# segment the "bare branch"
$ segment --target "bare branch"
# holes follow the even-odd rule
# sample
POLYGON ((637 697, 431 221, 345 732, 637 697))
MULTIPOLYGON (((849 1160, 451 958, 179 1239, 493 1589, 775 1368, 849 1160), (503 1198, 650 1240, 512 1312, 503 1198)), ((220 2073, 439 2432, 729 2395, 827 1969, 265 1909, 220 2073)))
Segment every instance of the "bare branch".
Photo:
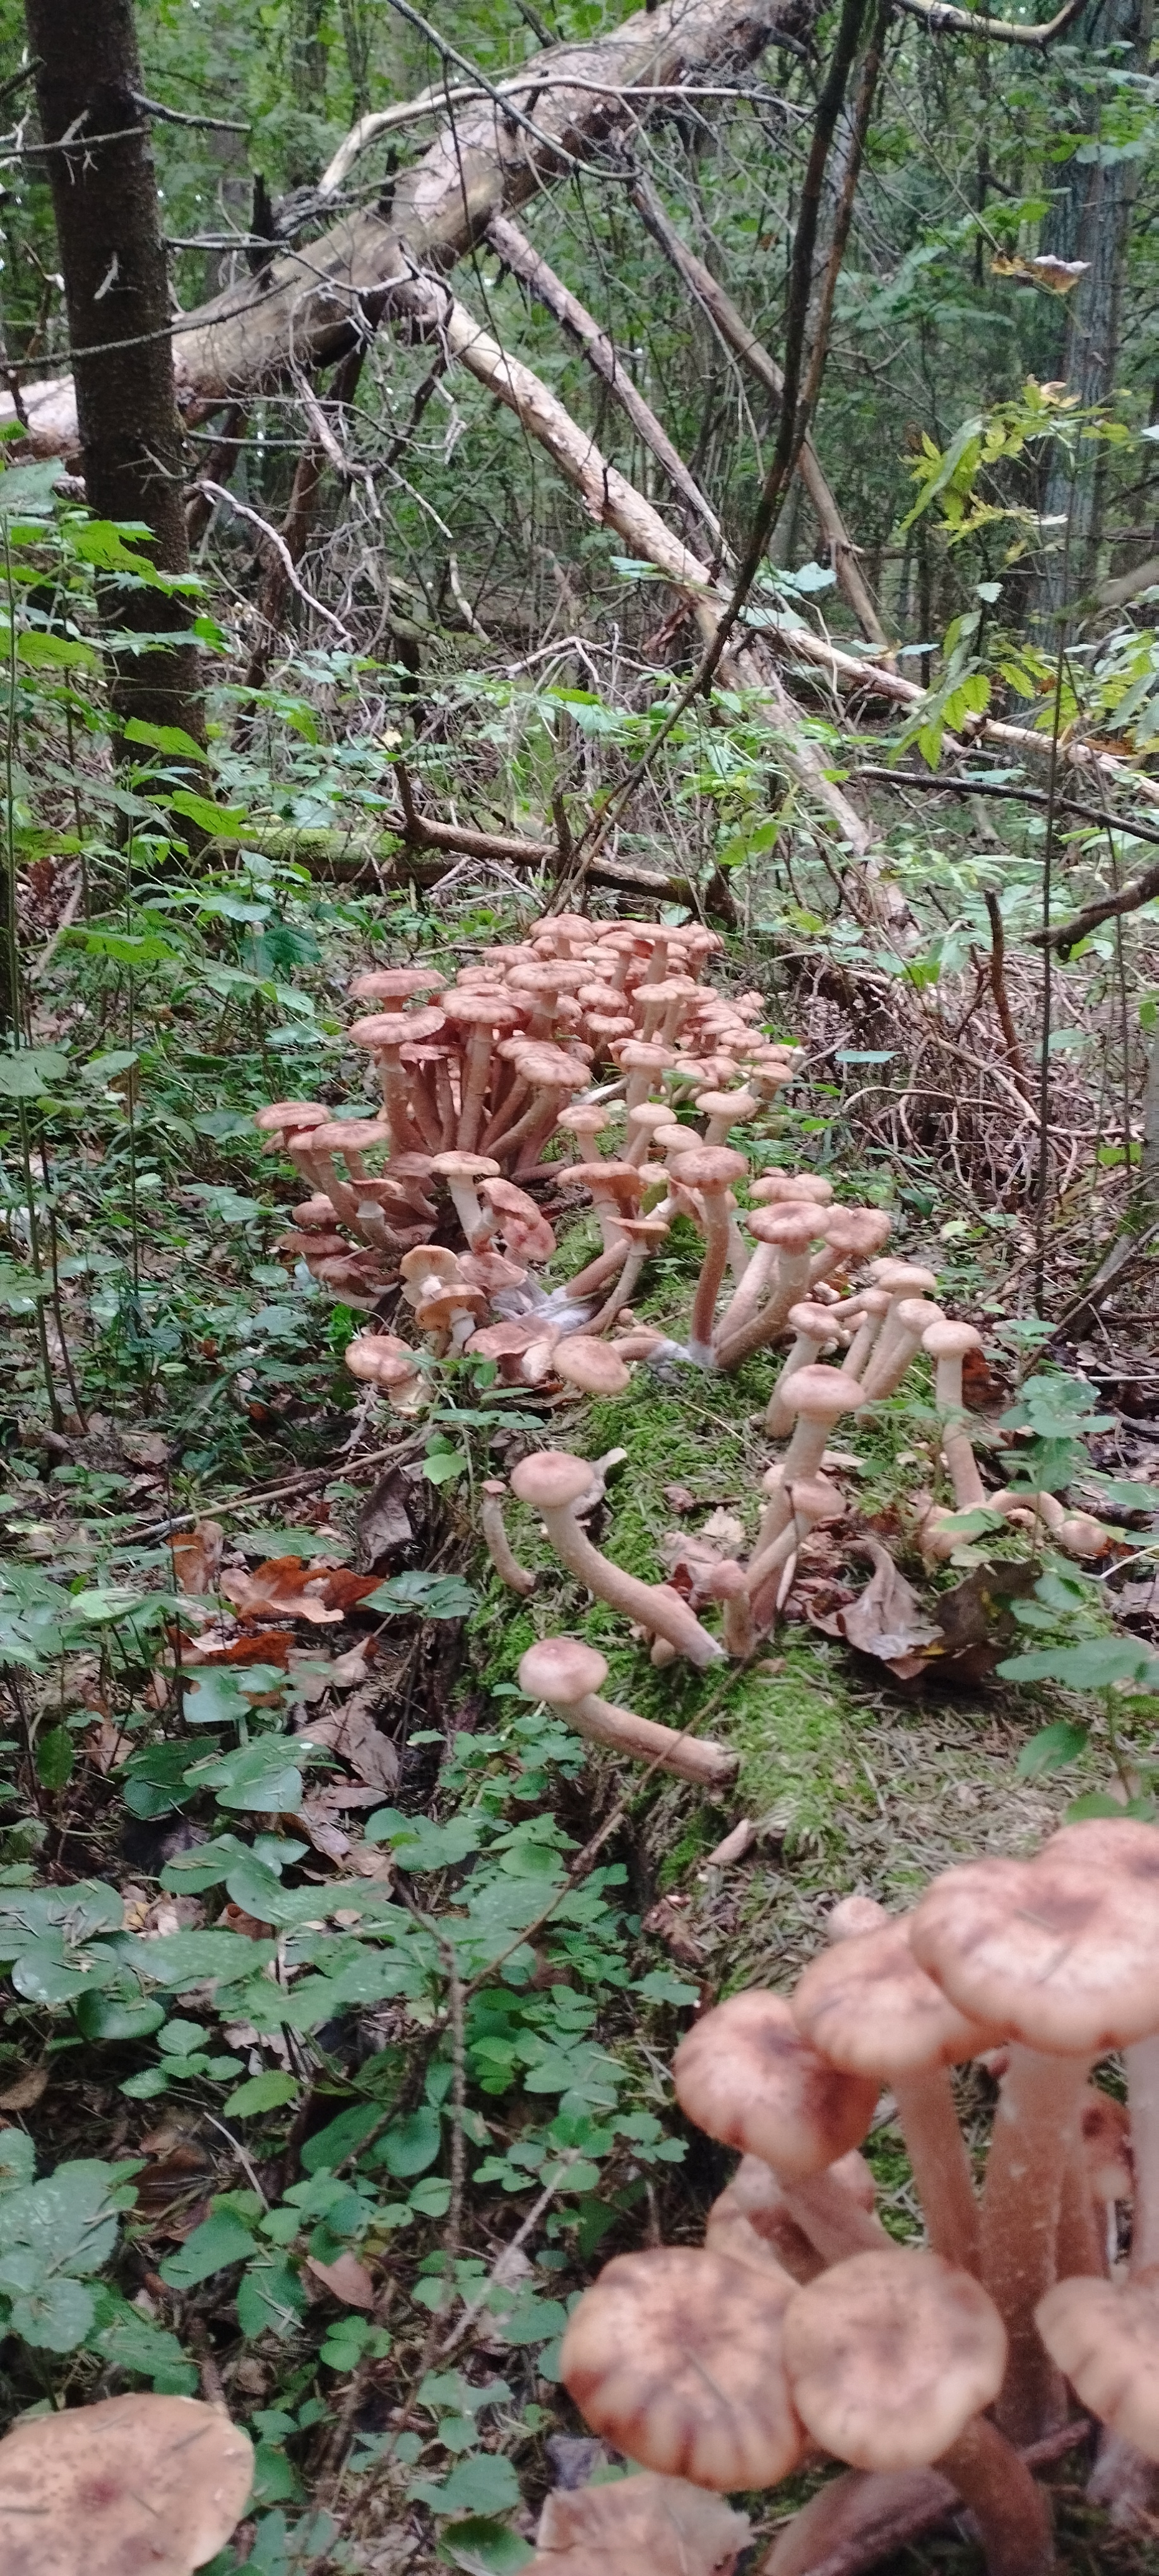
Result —
POLYGON ((962 34, 988 41, 997 41, 1042 50, 1074 23, 1086 5, 1086 0, 1069 0, 1047 23, 1027 24, 977 15, 949 4, 949 0, 897 0, 897 5, 905 12, 923 23, 932 34, 962 34))

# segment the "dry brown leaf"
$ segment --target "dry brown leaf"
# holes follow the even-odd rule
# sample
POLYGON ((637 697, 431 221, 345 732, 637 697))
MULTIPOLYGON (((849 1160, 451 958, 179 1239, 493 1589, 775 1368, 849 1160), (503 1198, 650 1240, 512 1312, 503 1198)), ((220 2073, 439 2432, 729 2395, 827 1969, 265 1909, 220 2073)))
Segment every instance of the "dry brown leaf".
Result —
POLYGON ((304 2268, 345 2307, 368 2310, 373 2308, 376 2294, 372 2279, 365 2266, 351 2252, 343 2252, 330 2264, 308 2256, 304 2268))
POLYGON ((0 2094, 0 2111, 24 2111, 33 2107, 42 2097, 48 2086, 51 2069, 43 2065, 28 2071, 0 2094))
POLYGON ((350 1838, 330 1815, 315 1806, 312 1800, 305 1800, 296 1819, 305 1832, 310 1843, 322 1856, 339 1863, 344 1862, 351 1851, 350 1838))
POLYGON ((347 1867, 361 1877, 373 1880, 389 1881, 393 1874, 393 1863, 389 1852, 382 1846, 360 1843, 350 1848, 347 1867))
POLYGON ((700 1967, 703 1956, 702 1948, 685 1922, 678 1903, 670 1897, 662 1897, 643 1918, 641 1929, 660 1940, 678 1962, 691 1967, 700 1967))
POLYGON ((154 1432, 121 1432, 120 1445, 125 1455, 131 1462, 144 1468, 161 1468, 168 1462, 171 1447, 162 1434, 154 1432))
POLYGON ((743 1520, 723 1507, 717 1507, 703 1523, 699 1534, 702 1539, 718 1543, 722 1548, 733 1552, 744 1545, 746 1535, 743 1520))
POLYGON ((874 1570, 869 1583, 853 1601, 827 1613, 809 1606, 808 1615, 813 1625, 887 1664, 899 1678, 911 1678, 926 1659, 926 1650, 942 1642, 942 1629, 923 1615, 916 1592, 899 1571, 891 1555, 880 1540, 868 1538, 858 1543, 858 1552, 870 1555, 874 1570))
POLYGON ((1057 295, 1069 294, 1089 269, 1090 263, 1083 261, 1066 261, 1052 254, 1026 255, 1017 252, 1011 255, 996 253, 992 255, 990 266, 993 274, 1012 277, 1023 283, 1040 286, 1057 295))
POLYGON ((270 1664, 287 1668, 292 1641, 290 1633, 284 1629, 264 1629, 249 1635, 231 1635, 216 1627, 193 1638, 183 1639, 181 1643, 182 1669, 212 1663, 243 1667, 255 1664, 270 1664))
POLYGON ((314 1743, 327 1747, 346 1760, 360 1781, 386 1794, 397 1785, 401 1762, 394 1744, 376 1728, 373 1712, 380 1699, 378 1686, 374 1684, 352 1696, 343 1708, 318 1718, 310 1718, 300 1732, 314 1743))
POLYGON ((214 1927, 230 1931, 253 1940, 265 1940, 270 1937, 273 1927, 269 1924, 254 1917, 231 1900, 226 1904, 214 1927))
POLYGON ((325 1816, 335 1811, 369 1809, 379 1806, 383 1803, 383 1790, 363 1783, 334 1779, 321 1784, 312 1794, 311 1802, 315 1812, 325 1816))
POLYGON ((252 1575, 238 1569, 223 1576, 220 1588, 244 1624, 271 1617, 306 1619, 313 1624, 336 1624, 378 1585, 378 1576, 357 1576, 345 1568, 286 1556, 265 1561, 252 1575))
POLYGON ((123 1733, 106 1717, 84 1737, 84 1744, 89 1757, 103 1775, 107 1775, 111 1770, 125 1760, 134 1747, 132 1737, 123 1733))
POLYGON ((170 1543, 178 1588, 187 1596, 204 1595, 214 1588, 221 1562, 224 1544, 224 1530, 215 1521, 205 1520, 197 1523, 192 1532, 174 1534, 170 1543))
POLYGON ((369 1566, 378 1566, 384 1558, 412 1544, 414 1534, 407 1508, 407 1486, 398 1468, 390 1468, 377 1483, 358 1516, 358 1538, 363 1562, 369 1566))

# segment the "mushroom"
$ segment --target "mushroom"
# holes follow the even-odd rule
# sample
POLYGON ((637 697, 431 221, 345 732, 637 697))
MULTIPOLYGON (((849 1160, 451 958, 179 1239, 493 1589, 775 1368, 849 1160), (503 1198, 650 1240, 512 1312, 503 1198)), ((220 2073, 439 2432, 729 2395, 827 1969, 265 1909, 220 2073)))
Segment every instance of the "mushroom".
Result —
POLYGON ((718 1294, 727 1268, 729 1247, 728 1193, 732 1184, 746 1175, 748 1169, 744 1156, 727 1147, 700 1147, 673 1157, 671 1169, 677 1183, 700 1194, 704 1210, 706 1248, 696 1288, 688 1339, 689 1355, 698 1366, 714 1366, 713 1328, 718 1294))
POLYGON ((863 1403, 868 1404, 885 1398, 895 1392, 921 1344, 927 1330, 945 1320, 941 1309, 925 1297, 915 1296, 898 1300, 892 1307, 868 1364, 863 1385, 863 1403))
POLYGON ((296 1101, 280 1101, 264 1107, 254 1115, 254 1124, 268 1140, 263 1149, 267 1154, 277 1151, 287 1135, 300 1133, 328 1122, 331 1116, 331 1109, 320 1103, 296 1101))
POLYGON ((808 2042, 843 2071, 887 2083, 893 2091, 932 2250, 960 2268, 977 2273, 980 2263, 978 2217, 968 2160, 955 2112, 948 2067, 978 2054, 993 2043, 994 2031, 965 2018, 917 1963, 910 1948, 905 1918, 894 1918, 869 1931, 844 1938, 809 1964, 792 1998, 793 2016, 808 2042))
MULTIPOLYGON (((784 1405, 795 1416, 795 1428, 781 1464, 783 1507, 778 1526, 783 1526, 789 1515, 789 1487, 797 1480, 814 1477, 820 1468, 827 1443, 842 1413, 857 1409, 863 1401, 863 1386, 845 1370, 822 1364, 800 1366, 784 1390, 784 1405)), ((778 1519, 774 1498, 770 1506, 773 1518, 778 1519)))
POLYGON ((445 1025, 443 1009, 436 1007, 409 1013, 404 1012, 368 1015, 353 1022, 347 1033, 353 1044, 367 1049, 373 1055, 380 1082, 384 1106, 398 1152, 421 1150, 424 1140, 412 1116, 408 1099, 408 1080, 400 1058, 403 1046, 436 1037, 445 1025))
POLYGON ((749 1213, 747 1227, 759 1246, 718 1328, 718 1365, 725 1370, 732 1370, 782 1332, 792 1306, 809 1293, 810 1251, 823 1222, 813 1202, 775 1204, 749 1213), (775 1271, 775 1284, 763 1305, 760 1300, 775 1271))
POLYGON ((507 1535, 503 1507, 507 1487, 503 1479, 487 1478, 481 1486, 481 1522, 482 1534, 493 1566, 507 1587, 521 1596, 527 1596, 535 1589, 536 1577, 516 1559, 507 1535))
POLYGON ((1036 2311, 1036 2323, 1045 2347, 1081 2402, 1119 2438, 1153 2461, 1159 2460, 1159 2271, 1152 2269, 1124 2284, 1085 2277, 1062 2279, 1042 2298, 1036 2311))
POLYGON ((551 1367, 558 1328, 542 1315, 503 1319, 471 1334, 466 1346, 467 1355, 497 1362, 503 1382, 514 1385, 539 1383, 551 1367))
POLYGON ((1047 2499, 1007 2441, 983 2413, 1001 2387, 1006 2358, 1006 2337, 996 2307, 978 2282, 932 2253, 893 2246, 841 2262, 795 2293, 783 2312, 783 2362, 795 2404, 806 2427, 828 2452, 858 2468, 883 2473, 937 2464, 974 2513, 983 2540, 988 2576, 1048 2576, 1053 2560, 1047 2499))
POLYGON ((863 1378, 870 1356, 880 1335, 890 1304, 889 1294, 885 1289, 873 1288, 863 1292, 858 1300, 859 1317, 843 1363, 850 1374, 863 1378))
POLYGON ((638 1717, 598 1696, 609 1672, 605 1658, 580 1640, 568 1637, 549 1637, 525 1651, 518 1669, 519 1686, 532 1698, 546 1701, 576 1732, 634 1758, 658 1765, 711 1791, 723 1788, 736 1776, 737 1756, 716 1743, 681 1737, 676 1731, 638 1717))
POLYGON ((821 1523, 843 1518, 846 1503, 837 1488, 822 1476, 795 1478, 786 1486, 782 1467, 771 1471, 777 1482, 764 1481, 772 1501, 762 1521, 762 1534, 767 1524, 773 1534, 763 1541, 760 1535, 746 1571, 746 1582, 758 1631, 768 1628, 792 1585, 791 1564, 810 1531, 821 1523), (787 1506, 788 1517, 782 1525, 775 1514, 787 1506))
POLYGON ((788 2475, 800 2457, 804 2442, 780 2362, 780 2318, 795 2286, 786 2275, 780 2284, 704 2250, 672 2246, 618 2257, 608 2264, 571 2314, 561 2348, 561 2377, 589 2425, 631 2458, 662 2473, 688 2476, 700 2485, 723 2492, 765 2487, 788 2475))
POLYGON ((964 1420, 963 1365, 966 1354, 983 1349, 982 1337, 971 1325, 943 1317, 928 1326, 922 1337, 922 1347, 935 1364, 935 1401, 942 1424, 942 1449, 953 1486, 957 1510, 968 1510, 984 1506, 987 1499, 964 1420))
POLYGON ((581 1161, 587 1151, 594 1149, 596 1139, 609 1125, 607 1113, 597 1105, 579 1102, 558 1112, 556 1124, 559 1131, 574 1138, 581 1161))
POLYGON ((590 1077, 589 1065, 555 1044, 529 1041, 519 1047, 515 1060, 518 1074, 530 1092, 530 1099, 513 1123, 496 1136, 493 1121, 484 1138, 484 1145, 499 1149, 502 1161, 520 1175, 533 1171, 541 1148, 552 1130, 565 1099, 586 1087, 590 1077))
POLYGON ((0 2443, 0 2576, 131 2576, 188 2576, 223 2549, 245 2510, 253 2480, 253 2452, 250 2440, 223 2410, 183 2396, 132 2394, 19 2421, 0 2443))
MULTIPOLYGON (((566 1188, 582 1188, 590 1194, 606 1251, 621 1240, 621 1219, 637 1212, 643 1190, 638 1168, 626 1162, 609 1159, 593 1163, 579 1163, 561 1167, 560 1180, 566 1188)), ((682 1130, 682 1143, 687 1141, 682 1130)))
POLYGON ((484 1290, 472 1287, 461 1280, 437 1287, 416 1307, 416 1321, 420 1329, 428 1338, 436 1356, 458 1357, 477 1328, 480 1316, 486 1311, 489 1301, 484 1290))
POLYGON ((360 1201, 368 1179, 363 1158, 368 1150, 393 1141, 391 1126, 386 1119, 368 1119, 330 1120, 313 1125, 305 1139, 304 1154, 316 1170, 339 1217, 355 1231, 362 1231, 360 1201), (335 1153, 341 1153, 355 1187, 340 1179, 332 1160, 335 1153))
MULTIPOLYGON (((594 1336, 612 1324, 628 1303, 640 1275, 649 1257, 665 1240, 670 1230, 667 1220, 657 1215, 619 1219, 619 1234, 627 1249, 627 1257, 604 1306, 589 1320, 588 1331, 594 1336)), ((595 1264, 579 1277, 586 1278, 590 1287, 595 1264)), ((574 1294, 578 1283, 573 1281, 571 1287, 574 1294)))
POLYGON ((606 1343, 584 1334, 574 1334, 563 1339, 555 1346, 554 1365, 556 1374, 584 1395, 606 1397, 622 1394, 630 1384, 630 1372, 623 1358, 606 1343))
POLYGON ((482 1181, 480 1193, 492 1212, 494 1229, 514 1261, 525 1265, 550 1260, 556 1249, 555 1236, 550 1225, 530 1196, 509 1180, 487 1178, 482 1181))
POLYGON ((494 1219, 480 1206, 474 1183, 479 1180, 501 1178, 501 1166, 491 1158, 458 1148, 451 1151, 434 1154, 431 1164, 432 1172, 445 1180, 469 1247, 482 1247, 492 1230, 494 1219))
POLYGON ((833 1185, 821 1175, 807 1174, 791 1174, 778 1171, 767 1175, 752 1184, 750 1195, 758 1203, 782 1205, 792 1202, 808 1202, 816 1206, 828 1206, 834 1197, 833 1185))
POLYGON ((730 1091, 705 1091, 695 1098, 694 1105, 697 1115, 707 1119, 703 1142, 707 1148, 726 1144, 732 1129, 751 1120, 762 1105, 758 1095, 743 1086, 730 1091))
MULTIPOLYGON (((674 1125, 671 1105, 644 1100, 628 1113, 629 1141, 625 1150, 625 1160, 637 1167, 647 1160, 652 1137, 661 1131, 667 1131, 674 1125)), ((686 1150, 697 1141, 693 1131, 680 1129, 680 1143, 676 1150, 686 1150)))
MULTIPOLYGON (((995 2118, 981 2213, 983 2278, 1003 2313, 1011 2343, 1011 2370, 999 2418, 1015 2440, 1034 2440, 1060 2420, 1062 2394, 1034 2329, 1034 2309, 1053 2283, 1064 2172, 1077 2143, 1089 2062, 1114 2047, 1127 2049, 1129 2090, 1136 2047, 1159 2026, 1159 1830, 1125 1819, 1084 1821, 1062 1828, 1032 1861, 986 1859, 948 1871, 925 1892, 911 1920, 911 1944, 919 1962, 968 2017, 1008 2033, 1013 2043, 995 2118)), ((1144 2249, 1154 2240, 1157 2172, 1148 2151, 1146 2106, 1131 2101, 1136 2156, 1137 2234, 1144 2249)), ((1139 2053, 1148 2067, 1153 2044, 1139 2053)))
POLYGON ((555 2489, 545 2498, 536 2534, 536 2554, 526 2576, 637 2576, 646 2569, 648 2576, 732 2576, 738 2554, 747 2548, 752 2535, 748 2518, 690 2481, 643 2471, 610 2484, 555 2489))
POLYGON ((440 970, 432 967, 409 966, 360 972, 352 979, 349 988, 352 999, 370 1001, 404 1001, 426 993, 441 991, 447 980, 440 970))
POLYGON ((803 2040, 788 2005, 777 1995, 758 1989, 741 1993, 703 2015, 677 2048, 672 2071, 677 2098, 687 2117, 722 2142, 763 2158, 783 2186, 788 2212, 828 2261, 886 2241, 879 2222, 859 2207, 828 2169, 866 2136, 876 2104, 879 2086, 863 2078, 840 2073, 803 2040))
POLYGON ((902 1300, 926 1295, 936 1287, 936 1275, 925 1267, 892 1257, 875 1259, 870 1265, 870 1283, 887 1291, 890 1303, 875 1352, 875 1361, 885 1359, 897 1329, 896 1310, 902 1300))
POLYGON ((405 1342, 390 1334, 361 1333, 349 1342, 343 1355, 346 1369, 361 1382, 381 1387, 386 1393, 392 1408, 412 1417, 421 1410, 427 1394, 425 1381, 414 1352, 405 1342))
POLYGON ((892 1220, 886 1212, 870 1208, 840 1206, 826 1212, 817 1229, 825 1236, 825 1248, 813 1257, 810 1266, 810 1286, 815 1285, 850 1262, 860 1262, 881 1251, 892 1229, 892 1220))
POLYGON ((793 1428, 793 1413, 784 1400, 784 1392, 790 1379, 801 1366, 816 1364, 822 1350, 836 1338, 829 1309, 805 1299, 791 1307, 786 1319, 796 1336, 768 1405, 764 1427, 770 1437, 785 1438, 793 1428))
POLYGON ((701 1625, 680 1595, 667 1585, 650 1585, 613 1564, 597 1550, 578 1523, 575 1507, 591 1487, 590 1465, 566 1452, 549 1450, 535 1453, 516 1466, 510 1482, 517 1497, 542 1515, 550 1544, 566 1566, 591 1592, 647 1631, 664 1637, 700 1671, 723 1659, 724 1649, 701 1625))
MULTIPOLYGON (((799 2283, 812 2280, 825 2265, 822 2257, 790 2213, 786 2193, 767 2164, 758 2156, 745 2154, 730 2183, 709 2209, 704 2240, 711 2250, 765 2268, 765 2258, 770 2256, 799 2283)), ((829 2168, 829 2180, 848 2192, 862 2211, 874 2212, 877 2194, 872 2173, 860 2151, 852 2150, 829 2168)))
POLYGON ((629 1038, 615 1050, 619 1062, 627 1075, 625 1102, 628 1111, 646 1101, 654 1078, 671 1068, 677 1061, 674 1051, 666 1046, 629 1038))
POLYGON ((491 1072, 493 1039, 518 1027, 524 1016, 521 1003, 513 993, 466 991, 460 988, 442 995, 442 1012, 451 1026, 466 1032, 460 1112, 456 1142, 459 1151, 468 1155, 476 1149, 491 1072))
POLYGON ((678 1037, 692 999, 696 998, 697 988, 691 977, 675 973, 653 982, 648 977, 638 991, 642 1009, 641 1038, 649 1042, 655 1040, 667 1047, 672 1046, 678 1037))

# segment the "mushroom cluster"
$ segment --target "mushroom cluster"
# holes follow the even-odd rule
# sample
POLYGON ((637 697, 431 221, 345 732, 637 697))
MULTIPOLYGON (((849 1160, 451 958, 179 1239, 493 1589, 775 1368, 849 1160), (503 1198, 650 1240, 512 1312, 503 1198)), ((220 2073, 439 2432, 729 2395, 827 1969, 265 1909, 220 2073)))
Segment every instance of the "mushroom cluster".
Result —
POLYGON ((1124 1819, 1065 1826, 1031 1860, 979 1859, 936 1878, 909 1914, 893 1918, 867 1899, 849 1899, 830 1916, 831 1946, 808 1966, 791 1998, 748 1990, 704 2015, 678 2047, 672 2073, 686 2117, 742 2156, 735 2178, 709 2211, 704 2247, 666 2247, 614 2258, 577 2306, 563 2340, 562 2377, 591 2428, 647 2470, 724 2493, 774 2485, 817 2454, 846 2465, 786 2528, 766 2562, 766 2576, 804 2576, 813 2565, 867 2566, 962 2499, 976 2518, 991 2576, 1041 2576, 1053 2565, 1048 2497, 1027 2466, 1065 2443, 1072 2395, 1106 2429, 1092 2490, 1159 2458, 1159 1829, 1124 1819), (859 2153, 885 2086, 894 2100, 926 2226, 924 2246, 897 2244, 874 2213, 872 2179, 859 2153), (1001 2074, 980 2192, 955 2111, 950 2068, 973 2058, 1001 2074), (1130 2264, 1120 2266, 1103 2207, 1108 2197, 1134 2201, 1130 2264), (1123 2051, 1129 2109, 1090 2082, 1097 2060, 1123 2051))

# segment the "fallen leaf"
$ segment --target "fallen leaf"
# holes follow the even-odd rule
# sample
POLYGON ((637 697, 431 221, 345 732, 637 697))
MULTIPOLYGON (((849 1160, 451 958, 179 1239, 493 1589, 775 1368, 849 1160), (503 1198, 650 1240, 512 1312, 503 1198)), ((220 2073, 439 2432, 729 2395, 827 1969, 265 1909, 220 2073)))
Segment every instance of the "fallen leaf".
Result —
POLYGON ((121 1432, 120 1444, 125 1456, 134 1463, 143 1467, 163 1467, 168 1461, 170 1454, 169 1444, 162 1434, 154 1432, 121 1432))
POLYGON ((406 1506, 407 1488, 398 1468, 390 1468, 375 1486, 358 1516, 357 1531, 362 1560, 368 1567, 377 1567, 385 1557, 413 1543, 414 1532, 406 1506))
POLYGON ((315 1812, 325 1816, 335 1811, 350 1809, 370 1809, 382 1804, 383 1794, 382 1789, 359 1782, 349 1782, 335 1779, 324 1783, 313 1793, 312 1804, 315 1812))
POLYGON ((1108 1590, 1103 1594, 1108 1606, 1120 1617, 1126 1619, 1159 1617, 1159 1571, 1150 1580, 1126 1583, 1112 1593, 1108 1590))
POLYGON ((679 1906, 668 1896, 659 1900, 642 1920, 641 1929, 661 1941, 678 1963, 694 1967, 701 1965, 703 1956, 702 1948, 683 1920, 679 1906))
POLYGON ((272 1664, 287 1668, 292 1642, 289 1632, 282 1628, 261 1630, 249 1635, 229 1635, 216 1628, 181 1641, 181 1662, 183 1668, 216 1663, 242 1667, 255 1664, 272 1664))
POLYGON ((193 1531, 173 1535, 170 1542, 178 1588, 187 1596, 204 1595, 214 1588, 223 1553, 224 1531, 216 1522, 205 1520, 197 1523, 193 1531))
POLYGON ((537 2566, 555 2568, 561 2576, 594 2568, 649 2570, 652 2576, 729 2576, 740 2552, 748 2547, 752 2534, 748 2516, 735 2512, 722 2496, 707 2493, 683 2479, 645 2471, 625 2480, 553 2490, 543 2505, 536 2537, 537 2566))
POLYGON ((132 1737, 123 1733, 106 1717, 84 1737, 84 1744, 88 1755, 102 1774, 107 1776, 111 1769, 123 1762, 134 1748, 132 1737))
POLYGON ((738 1516, 722 1507, 717 1507, 703 1524, 699 1534, 702 1539, 719 1543, 722 1547, 733 1552, 744 1546, 746 1533, 743 1521, 738 1516))
POLYGON ((231 1900, 224 1907, 214 1928, 224 1929, 254 1940, 266 1940, 271 1936, 273 1926, 254 1917, 231 1900))
POLYGON ((942 1630, 922 1614, 917 1594, 899 1571, 891 1555, 880 1540, 868 1538, 858 1543, 858 1552, 870 1556, 874 1570, 869 1583, 851 1602, 826 1613, 809 1606, 808 1615, 812 1624, 888 1665, 901 1678, 911 1678, 924 1659, 924 1650, 941 1642, 942 1630))
POLYGON ((0 2111, 24 2111, 30 2109, 40 2100, 47 2088, 50 2078, 51 2068, 41 2065, 21 2076, 0 2095, 0 2111))
POLYGON ((356 1604, 377 1588, 377 1576, 357 1576, 345 1568, 288 1556, 267 1560, 252 1573, 234 1569, 221 1578, 221 1589, 244 1624, 272 1617, 305 1619, 314 1624, 337 1624, 356 1604))
POLYGON ((296 1820, 301 1825, 314 1849, 327 1858, 341 1864, 351 1852, 350 1838, 333 1820, 331 1816, 315 1805, 313 1799, 304 1801, 296 1820))
POLYGON ((396 1786, 400 1772, 400 1760, 394 1744, 377 1729, 373 1713, 380 1700, 378 1686, 374 1684, 354 1694, 344 1707, 319 1718, 311 1718, 299 1732, 313 1743, 327 1747, 348 1762, 358 1779, 386 1794, 396 1786))
POLYGON ((376 2294, 372 2279, 365 2266, 351 2252, 343 2252, 330 2264, 307 2255, 304 2268, 342 2304, 348 2307, 369 2310, 373 2308, 376 2294))
POLYGON ((697 1498, 687 1486, 677 1483, 671 1483, 662 1488, 663 1498, 672 1510, 679 1514, 686 1514, 697 1508, 697 1498))

